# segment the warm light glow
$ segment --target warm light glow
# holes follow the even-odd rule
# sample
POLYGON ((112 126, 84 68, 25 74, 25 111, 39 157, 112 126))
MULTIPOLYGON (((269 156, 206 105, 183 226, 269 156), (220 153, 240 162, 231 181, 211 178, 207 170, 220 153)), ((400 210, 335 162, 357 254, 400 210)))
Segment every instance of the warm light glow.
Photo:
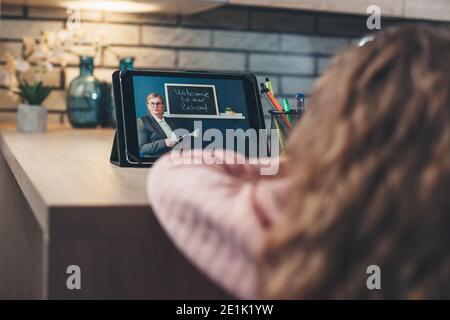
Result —
POLYGON ((82 10, 106 11, 127 12, 154 12, 160 9, 158 5, 153 4, 141 3, 134 1, 107 0, 103 1, 81 0, 77 1, 65 1, 64 5, 69 8, 78 8, 82 10))

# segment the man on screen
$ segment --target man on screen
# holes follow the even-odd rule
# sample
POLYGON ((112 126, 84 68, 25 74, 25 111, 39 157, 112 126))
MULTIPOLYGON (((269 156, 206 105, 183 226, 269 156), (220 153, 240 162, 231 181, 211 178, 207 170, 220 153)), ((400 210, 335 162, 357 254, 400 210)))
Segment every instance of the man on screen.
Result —
POLYGON ((140 151, 143 156, 158 156, 170 150, 178 143, 177 138, 169 124, 171 122, 169 118, 167 119, 164 118, 164 100, 162 96, 157 93, 151 93, 147 96, 146 100, 148 115, 137 119, 138 140, 140 151))

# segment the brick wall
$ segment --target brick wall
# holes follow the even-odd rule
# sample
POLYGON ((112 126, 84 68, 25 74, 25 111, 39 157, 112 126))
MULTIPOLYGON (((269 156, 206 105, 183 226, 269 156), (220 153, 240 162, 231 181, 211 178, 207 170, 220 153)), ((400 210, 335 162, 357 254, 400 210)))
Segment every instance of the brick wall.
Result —
MULTIPOLYGON (((151 68, 173 70, 200 70, 250 72, 256 74, 261 81, 267 76, 271 78, 275 90, 279 97, 287 97, 292 100, 296 92, 308 93, 316 78, 323 72, 334 53, 346 46, 366 32, 365 25, 366 18, 361 16, 330 14, 297 11, 273 10, 228 6, 188 17, 148 14, 134 14, 91 12, 82 12, 82 21, 87 29, 93 33, 102 32, 111 45, 110 49, 120 55, 131 55, 136 57, 135 67, 140 68, 151 68)), ((67 14, 64 9, 2 5, 0 28, 0 70, 4 63, 4 52, 8 50, 17 56, 22 53, 21 38, 25 36, 37 37, 42 30, 58 30, 64 27, 67 14)), ((50 109, 65 110, 65 89, 73 78, 78 75, 78 62, 76 57, 69 57, 69 65, 64 71, 59 67, 46 76, 45 83, 58 87, 46 101, 45 105, 50 109)), ((110 81, 111 74, 118 65, 117 59, 108 50, 100 53, 95 57, 95 74, 100 80, 110 81)), ((4 87, 0 87, 0 108, 12 107, 18 104, 7 93, 4 87)), ((16 115, 0 113, 0 121, 14 121, 16 115)), ((403 21, 383 20, 382 27, 403 21)), ((75 49, 83 50, 88 48, 80 47, 75 49)))

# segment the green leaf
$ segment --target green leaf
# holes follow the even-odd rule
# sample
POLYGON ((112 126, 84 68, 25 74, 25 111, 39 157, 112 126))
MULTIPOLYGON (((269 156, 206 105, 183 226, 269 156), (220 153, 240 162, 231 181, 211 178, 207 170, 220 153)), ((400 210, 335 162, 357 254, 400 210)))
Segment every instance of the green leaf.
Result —
POLYGON ((54 88, 49 86, 44 86, 41 81, 30 84, 25 80, 19 80, 18 92, 14 92, 20 97, 22 101, 32 105, 41 105, 49 95, 54 88))

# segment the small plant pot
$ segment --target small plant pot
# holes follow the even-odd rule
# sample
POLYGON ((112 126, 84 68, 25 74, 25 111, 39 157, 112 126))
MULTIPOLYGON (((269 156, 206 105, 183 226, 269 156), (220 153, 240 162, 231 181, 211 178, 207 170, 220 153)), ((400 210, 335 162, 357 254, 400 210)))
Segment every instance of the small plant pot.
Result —
POLYGON ((41 133, 46 131, 47 127, 47 115, 48 113, 46 108, 42 106, 20 104, 18 108, 17 121, 17 129, 19 132, 30 133, 41 133))

